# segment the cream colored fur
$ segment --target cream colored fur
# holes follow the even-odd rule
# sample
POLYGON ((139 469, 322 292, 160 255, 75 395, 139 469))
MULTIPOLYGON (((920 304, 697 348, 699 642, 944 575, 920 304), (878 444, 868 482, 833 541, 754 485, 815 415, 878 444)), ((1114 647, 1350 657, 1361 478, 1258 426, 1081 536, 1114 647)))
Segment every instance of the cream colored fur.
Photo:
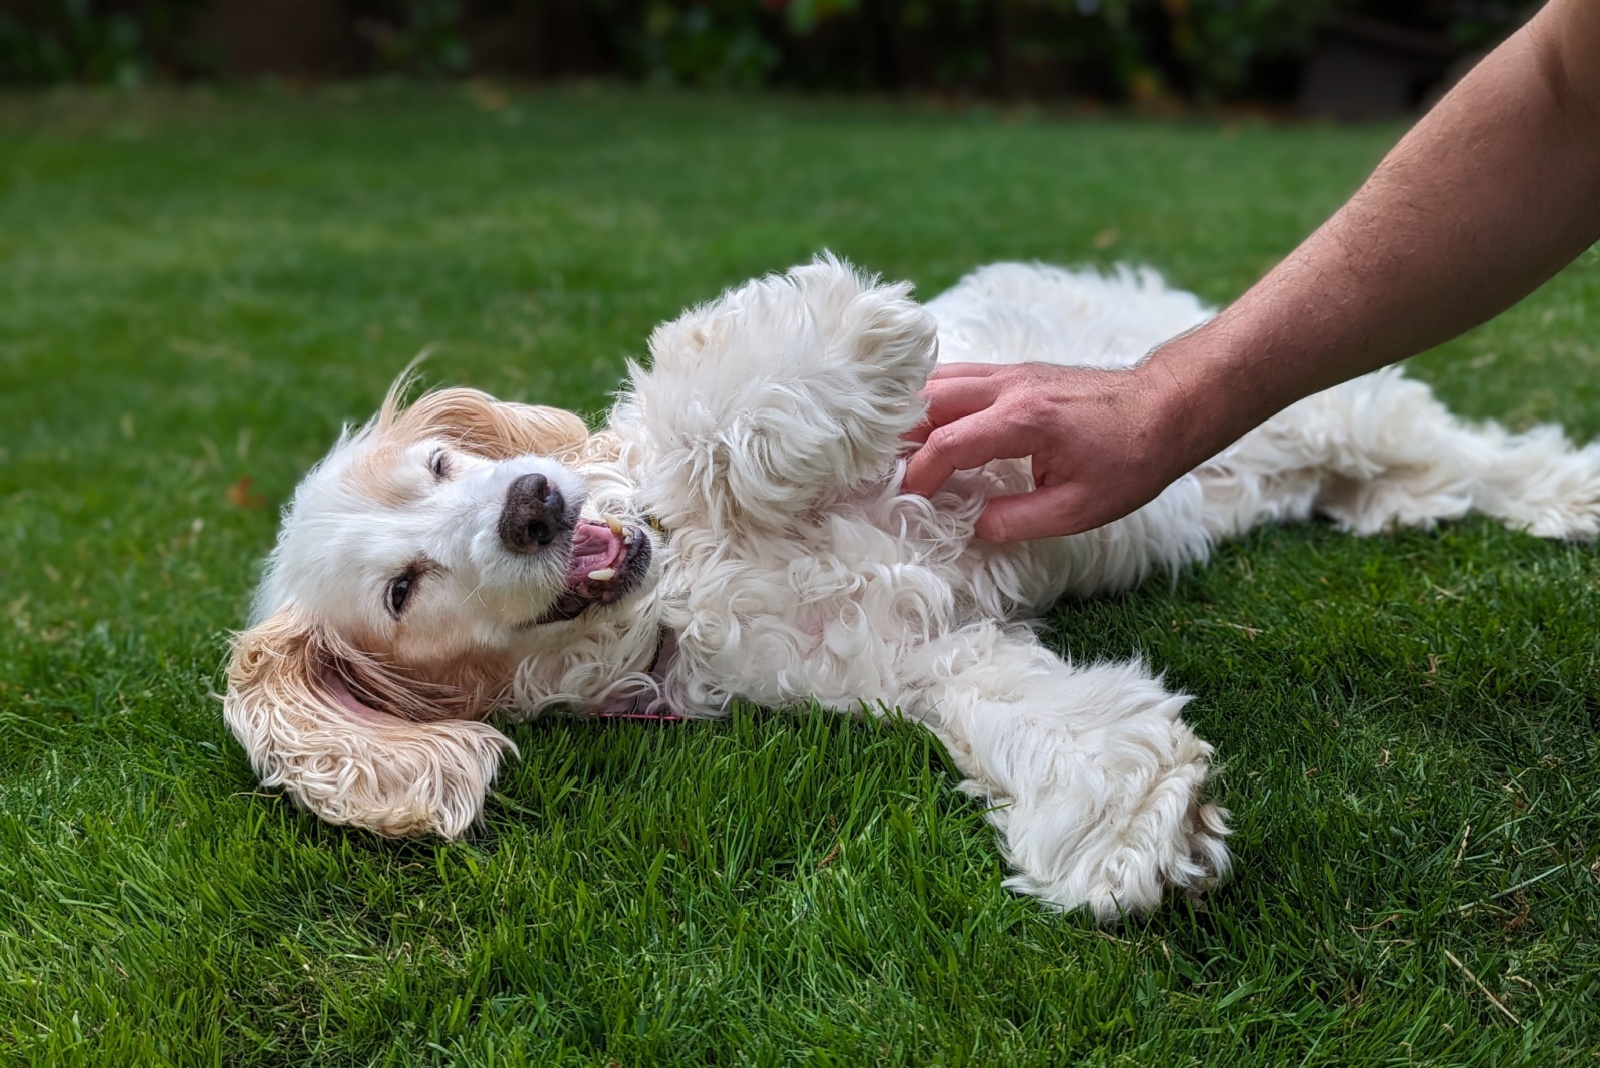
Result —
POLYGON ((404 411, 393 396, 376 422, 346 436, 298 489, 257 601, 256 625, 237 640, 226 703, 227 719, 261 776, 324 818, 389 834, 460 834, 478 815, 506 738, 478 720, 503 704, 511 715, 653 707, 692 717, 720 716, 737 700, 857 714, 896 708, 940 736, 1001 834, 1015 889, 1062 908, 1090 907, 1100 919, 1155 906, 1167 886, 1199 891, 1227 872, 1225 813, 1204 798, 1211 750, 1180 718, 1185 702, 1140 663, 1075 663, 1041 644, 1026 623, 1063 597, 1124 589, 1152 572, 1204 559, 1213 541, 1263 523, 1324 515, 1356 533, 1430 524, 1478 510, 1544 536, 1592 538, 1600 527, 1600 452, 1573 449, 1554 427, 1519 435, 1455 420, 1422 385, 1389 370, 1328 391, 1286 411, 1125 519, 1077 537, 998 547, 973 540, 973 523, 987 496, 1030 488, 1024 460, 960 473, 930 501, 900 492, 905 434, 922 416, 918 392, 936 360, 1128 366, 1161 340, 1202 322, 1208 310, 1150 272, 1087 273, 1008 263, 982 269, 926 306, 829 257, 747 284, 660 327, 651 338, 649 367, 634 366, 604 434, 587 438, 571 417, 462 390, 430 395, 404 411), (563 622, 538 622, 563 593, 564 547, 513 560, 492 534, 511 481, 532 472, 550 479, 585 517, 659 522, 647 579, 627 598, 563 622), (401 614, 383 610, 394 574, 418 567, 419 583, 401 614), (451 474, 429 476, 443 454, 451 474))

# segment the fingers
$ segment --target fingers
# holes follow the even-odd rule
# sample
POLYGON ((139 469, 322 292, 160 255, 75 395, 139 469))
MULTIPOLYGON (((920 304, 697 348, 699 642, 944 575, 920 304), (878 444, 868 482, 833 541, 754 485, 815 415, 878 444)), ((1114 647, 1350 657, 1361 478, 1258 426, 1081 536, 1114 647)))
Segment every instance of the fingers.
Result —
MULTIPOLYGON (((994 405, 998 397, 999 381, 984 375, 974 377, 931 378, 922 391, 927 408, 924 420, 904 435, 903 440, 924 444, 924 449, 911 459, 906 486, 927 487, 910 490, 925 495, 935 492, 958 466, 936 474, 944 466, 940 458, 941 449, 950 447, 948 441, 938 445, 930 453, 927 444, 939 428, 952 427, 941 437, 970 443, 976 427, 959 425, 994 405)), ((971 464, 976 467, 1002 454, 994 453, 971 464)), ((951 367, 985 369, 988 365, 958 364, 951 367)))
POLYGON ((937 365, 929 380, 930 382, 964 378, 984 378, 992 376, 1017 365, 972 363, 947 363, 937 365))
POLYGON ((1027 456, 1033 447, 1017 429, 995 416, 990 408, 982 412, 933 429, 927 434, 925 444, 909 461, 903 486, 907 491, 927 496, 938 490, 955 471, 980 467, 992 460, 1027 456))
POLYGON ((977 523, 976 536, 987 541, 1006 542, 1080 533, 1116 519, 1149 500, 1162 486, 1145 489, 1107 478, 1104 471, 1078 470, 1070 460, 1082 440, 1127 444, 1130 420, 1137 420, 1139 408, 1126 402, 1127 372, 1041 366, 958 363, 939 366, 923 390, 928 416, 906 439, 925 443, 908 461, 903 488, 908 492, 931 496, 957 471, 978 468, 994 460, 1032 456, 1034 491, 990 499, 977 523))
POLYGON ((1010 542, 1078 533, 1101 524, 1102 520, 1078 507, 1083 490, 1070 482, 1040 488, 1031 492, 990 498, 977 523, 975 534, 979 539, 994 542, 1010 542))
MULTIPOLYGON (((903 440, 919 443, 925 442, 933 429, 966 417, 990 407, 996 399, 997 391, 994 380, 986 377, 964 378, 930 379, 922 391, 927 410, 924 420, 903 436, 903 440)), ((961 366, 983 366, 979 365, 956 365, 961 366)))
POLYGON ((924 388, 923 397, 927 406, 926 422, 935 427, 945 425, 987 409, 996 402, 998 391, 993 380, 985 378, 956 378, 929 382, 924 388))

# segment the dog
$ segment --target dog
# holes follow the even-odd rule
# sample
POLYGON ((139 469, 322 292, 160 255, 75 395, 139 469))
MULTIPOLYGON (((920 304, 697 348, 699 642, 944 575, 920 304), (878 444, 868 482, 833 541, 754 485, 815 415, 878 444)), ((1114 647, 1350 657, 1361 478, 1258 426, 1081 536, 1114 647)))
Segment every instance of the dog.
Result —
POLYGON ((1013 889, 1065 910, 1086 907, 1103 922, 1156 907, 1168 886, 1197 894, 1228 873, 1227 812, 1205 798, 1212 750, 1180 717, 1187 700, 1138 661, 1075 663, 1040 643, 1028 623, 1062 600, 1126 589, 1152 573, 1204 560, 1214 542, 1262 524, 1323 516, 1355 534, 1429 525, 1477 510, 1543 537, 1592 539, 1600 528, 1600 453, 1546 426, 1521 434, 1455 419, 1423 384, 1386 369, 1296 403, 1126 518, 1085 534, 1014 545, 975 541, 974 522, 988 497, 1033 488, 1026 459, 960 472, 930 500, 901 491, 907 435, 924 417, 919 392, 937 360, 1123 366, 1208 317, 1208 308, 1148 270, 1080 271, 1011 263, 984 267, 929 303, 827 256, 736 288, 653 331, 649 366, 633 364, 605 429, 593 433, 575 414, 450 387, 404 404, 405 382, 393 386, 373 421, 347 430, 295 491, 254 601, 251 627, 233 639, 223 714, 260 778, 325 820, 391 836, 464 834, 479 817, 501 758, 516 747, 484 719, 499 710, 719 717, 735 702, 875 715, 894 709, 937 735, 1000 835, 1013 889))

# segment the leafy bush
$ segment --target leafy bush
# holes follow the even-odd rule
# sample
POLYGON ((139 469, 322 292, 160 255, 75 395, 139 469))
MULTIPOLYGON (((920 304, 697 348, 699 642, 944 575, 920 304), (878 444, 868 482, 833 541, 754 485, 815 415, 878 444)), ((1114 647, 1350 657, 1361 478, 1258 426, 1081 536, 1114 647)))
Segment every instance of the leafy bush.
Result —
MULTIPOLYGON (((582 73, 625 77, 649 83, 733 87, 780 86, 831 91, 943 91, 976 94, 1044 96, 1070 94, 1141 100, 1170 95, 1200 99, 1281 94, 1293 85, 1292 67, 1306 54, 1316 22, 1336 12, 1367 15, 1438 33, 1465 49, 1491 41, 1515 24, 1525 9, 1513 0, 837 0, 326 0, 367 60, 346 73, 382 69, 435 77, 472 72, 471 32, 519 8, 528 15, 514 32, 541 34, 545 68, 511 71, 531 78, 574 72, 563 60, 568 53, 591 57, 582 73)), ((195 17, 211 0, 37 0, 20 15, 0 16, 0 81, 137 82, 152 75, 181 77, 204 71, 186 37, 195 17)))
POLYGON ((196 15, 207 5, 207 0, 42 0, 9 13, 0 12, 0 84, 34 84, 72 81, 136 85, 153 77, 181 77, 203 72, 207 64, 202 54, 190 44, 189 33, 196 15))
POLYGON ((694 84, 762 81, 816 88, 937 89, 1008 94, 1038 90, 1138 97, 1169 91, 1206 97, 1247 91, 1261 63, 1297 56, 1307 47, 1313 23, 1333 6, 1333 0, 768 0, 760 5, 719 0, 655 0, 631 5, 622 0, 595 0, 606 6, 635 73, 651 80, 694 84))
POLYGON ((613 48, 620 58, 625 74, 653 83, 753 87, 767 83, 782 59, 775 40, 781 23, 766 6, 738 0, 705 0, 689 4, 657 0, 641 4, 600 0, 593 0, 592 6, 605 14, 601 24, 611 28, 613 48))
POLYGON ((470 68, 472 56, 463 34, 463 7, 459 0, 378 0, 374 2, 345 4, 346 10, 354 10, 357 33, 372 50, 371 60, 378 69, 402 72, 424 77, 437 77, 461 74, 470 68))

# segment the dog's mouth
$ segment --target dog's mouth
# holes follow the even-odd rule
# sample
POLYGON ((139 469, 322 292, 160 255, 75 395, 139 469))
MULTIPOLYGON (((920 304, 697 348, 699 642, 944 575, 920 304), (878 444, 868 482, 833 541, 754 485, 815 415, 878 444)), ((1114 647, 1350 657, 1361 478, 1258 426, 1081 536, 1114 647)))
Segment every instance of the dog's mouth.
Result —
POLYGON ((601 521, 580 519, 574 530, 566 577, 566 587, 552 607, 534 621, 533 625, 569 621, 596 605, 607 605, 619 601, 640 584, 648 569, 652 550, 649 538, 640 527, 609 519, 601 521))

